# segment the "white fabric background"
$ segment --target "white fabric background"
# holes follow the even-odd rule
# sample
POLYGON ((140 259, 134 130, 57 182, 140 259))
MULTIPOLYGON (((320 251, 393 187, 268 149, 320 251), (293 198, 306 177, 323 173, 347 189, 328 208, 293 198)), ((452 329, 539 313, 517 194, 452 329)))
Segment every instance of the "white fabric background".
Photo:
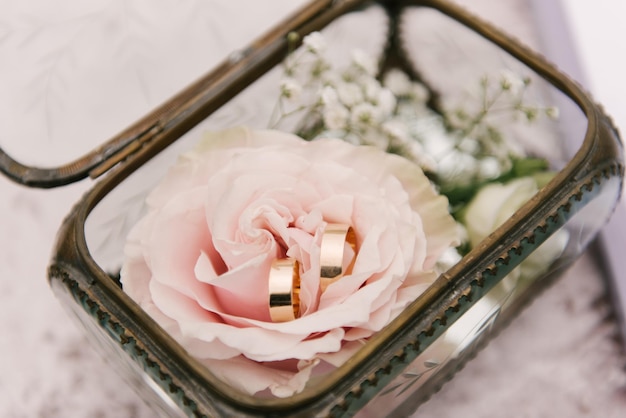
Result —
MULTIPOLYGON (((586 253, 558 283, 540 297, 474 360, 416 413, 420 417, 619 417, 626 409, 626 389, 625 359, 602 279, 593 257, 586 253)), ((100 417, 152 417, 150 410, 95 353, 79 330, 68 319, 48 287, 45 272, 56 231, 71 206, 90 185, 90 181, 49 191, 27 189, 0 178, 0 313, 0 416, 9 418, 28 417, 100 417)), ((16 63, 8 61, 30 37, 15 39, 15 31, 32 30, 31 37, 38 37, 36 27, 54 16, 96 12, 98 8, 111 11, 123 6, 124 1, 104 0, 77 3, 71 0, 45 1, 28 0, 20 3, 9 0, 0 1, 0 80, 16 63), (64 8, 81 4, 80 8, 64 8)), ((528 5, 524 0, 495 1, 464 1, 472 9, 534 46, 538 46, 528 5)), ((144 97, 124 104, 132 111, 122 115, 112 112, 110 117, 131 120, 182 86, 170 80, 188 81, 206 68, 201 58, 187 69, 167 66, 154 74, 153 89, 132 97, 144 97)), ((189 13, 196 6, 212 11, 209 17, 219 24, 226 25, 225 17, 244 1, 160 1, 152 3, 154 13, 189 13)), ((15 121, 6 119, 14 110, 11 105, 24 106, 24 89, 12 89, 0 81, 1 91, 0 125, 13 126, 14 131, 0 131, 17 133, 15 121)), ((42 133, 41 121, 24 114, 21 126, 25 137, 42 133)), ((0 138, 2 146, 30 152, 37 151, 28 139, 0 138)), ((64 31, 72 29, 59 24, 55 32, 59 38, 40 39, 45 50, 45 42, 63 42, 64 31)), ((81 57, 58 57, 51 65, 79 65, 81 57)), ((265 12, 277 12, 287 1, 263 2, 265 12)), ((111 97, 116 97, 115 89, 142 89, 141 84, 130 83, 124 86, 112 86, 111 97)), ((56 117, 74 117, 79 109, 62 109, 61 102, 56 111, 68 111, 56 117)), ((141 16, 144 28, 149 26, 153 16, 141 16)), ((40 105, 51 97, 30 97, 40 105)), ((81 43, 81 35, 71 35, 72 42, 81 43)), ((47 82, 51 87, 61 82, 50 77, 47 82)), ((243 31, 255 23, 241 25, 243 31)), ((175 51, 175 45, 163 45, 175 51)), ((76 130, 81 128, 81 121, 77 121, 76 130)))

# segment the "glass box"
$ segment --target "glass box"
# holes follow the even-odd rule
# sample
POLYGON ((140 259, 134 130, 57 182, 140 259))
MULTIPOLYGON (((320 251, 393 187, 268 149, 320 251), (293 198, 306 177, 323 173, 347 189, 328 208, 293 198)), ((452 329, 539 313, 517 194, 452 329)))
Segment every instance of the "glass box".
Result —
POLYGON ((621 194, 623 173, 622 146, 612 122, 581 88, 534 52, 460 8, 442 0, 333 1, 317 0, 305 5, 244 48, 231 54, 211 71, 97 149, 58 168, 37 168, 22 164, 3 151, 0 160, 3 171, 14 180, 36 187, 54 187, 89 176, 99 179, 68 215, 61 229, 49 272, 50 284, 55 294, 95 341, 95 346, 115 362, 123 376, 161 416, 360 416, 408 416, 460 368, 497 330, 511 320, 526 302, 532 299, 580 254, 609 217, 621 194), (258 128, 265 127, 273 109, 283 60, 307 35, 320 30, 329 41, 333 61, 342 62, 351 48, 359 47, 380 58, 380 71, 396 67, 424 83, 430 89, 429 107, 436 113, 463 95, 470 84, 504 68, 533 81, 527 93, 543 102, 557 104, 562 118, 558 122, 543 120, 534 124, 510 123, 503 127, 503 132, 529 154, 546 159, 556 175, 498 228, 471 249, 385 327, 368 339, 348 361, 307 384, 302 392, 283 398, 249 395, 224 383, 173 339, 122 290, 119 278, 125 236, 145 211, 144 200, 180 154, 193 146, 202 132, 244 124, 258 128), (531 277, 511 273, 526 259, 546 251, 542 244, 554 236, 568 237, 560 252, 539 275, 531 277))

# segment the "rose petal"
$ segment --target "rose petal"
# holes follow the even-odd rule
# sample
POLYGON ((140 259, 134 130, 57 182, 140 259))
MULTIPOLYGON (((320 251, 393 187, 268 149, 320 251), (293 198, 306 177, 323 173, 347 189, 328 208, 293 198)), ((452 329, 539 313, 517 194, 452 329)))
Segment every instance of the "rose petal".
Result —
POLYGON ((257 393, 269 388, 272 394, 278 397, 288 397, 303 390, 319 360, 298 362, 296 372, 284 371, 277 367, 249 360, 241 356, 232 359, 219 361, 211 360, 204 360, 204 364, 210 369, 212 373, 234 387, 251 394, 257 393))

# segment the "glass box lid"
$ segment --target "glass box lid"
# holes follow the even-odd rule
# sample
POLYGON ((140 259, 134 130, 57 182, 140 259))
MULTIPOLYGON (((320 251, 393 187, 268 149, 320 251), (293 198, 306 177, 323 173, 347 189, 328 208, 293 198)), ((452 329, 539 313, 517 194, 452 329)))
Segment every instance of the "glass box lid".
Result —
POLYGON ((0 29, 0 108, 0 169, 15 181, 37 187, 51 187, 68 183, 91 175, 95 177, 107 168, 96 168, 116 154, 122 160, 124 147, 144 137, 173 106, 164 102, 193 80, 200 80, 203 74, 304 4, 302 0, 280 0, 282 6, 268 9, 260 1, 248 4, 248 13, 242 14, 235 3, 220 3, 218 11, 212 2, 188 2, 155 8, 148 2, 64 2, 62 7, 43 1, 15 3, 3 13, 3 25, 0 29), (240 23, 235 33, 225 27, 235 20, 240 23), (150 116, 139 118, 159 106, 150 116), (234 33, 223 40, 222 33, 234 33), (275 10, 284 11, 283 15, 276 15, 275 10))

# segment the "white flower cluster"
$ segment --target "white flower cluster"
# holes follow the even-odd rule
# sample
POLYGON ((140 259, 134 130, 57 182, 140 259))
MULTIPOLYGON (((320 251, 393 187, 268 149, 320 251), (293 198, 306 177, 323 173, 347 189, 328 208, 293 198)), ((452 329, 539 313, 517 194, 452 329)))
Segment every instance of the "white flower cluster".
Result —
POLYGON ((351 143, 373 145, 385 150, 402 154, 416 162, 426 171, 435 171, 436 163, 416 140, 407 119, 407 114, 400 114, 399 108, 413 109, 410 119, 415 119, 415 112, 426 112, 426 103, 429 98, 428 89, 422 84, 412 80, 404 73, 398 70, 392 70, 386 73, 381 82, 378 78, 378 63, 374 58, 360 50, 353 50, 349 65, 340 71, 334 69, 324 56, 326 41, 318 31, 303 38, 303 48, 289 56, 285 63, 285 75, 280 84, 280 97, 276 119, 272 125, 276 126, 286 118, 295 114, 306 114, 305 122, 296 129, 300 135, 308 139, 324 136, 340 137, 351 143))
POLYGON ((480 80, 478 93, 470 106, 438 113, 428 107, 430 92, 425 85, 412 79, 400 69, 389 69, 381 78, 377 60, 360 50, 354 50, 348 65, 340 70, 335 69, 325 55, 327 43, 322 34, 314 32, 303 39, 303 48, 291 53, 285 63, 285 75, 280 85, 280 97, 272 126, 275 127, 289 117, 298 114, 304 116, 295 131, 307 140, 326 136, 341 138, 351 143, 374 145, 386 151, 402 155, 414 161, 426 171, 436 176, 441 184, 465 185, 497 178, 512 168, 512 158, 524 157, 520 150, 505 141, 502 134, 490 121, 492 114, 510 113, 514 116, 521 114, 530 122, 542 112, 550 118, 558 117, 558 109, 526 105, 522 99, 530 80, 505 69, 495 78, 484 77, 480 80))
POLYGON ((444 112, 448 132, 456 138, 453 152, 450 152, 440 167, 439 173, 446 182, 468 182, 494 179, 511 169, 513 158, 525 158, 524 152, 513 143, 507 141, 492 120, 504 116, 511 116, 513 121, 523 119, 531 123, 542 114, 551 119, 557 119, 559 115, 557 108, 531 105, 524 101, 524 93, 531 82, 531 78, 523 78, 508 69, 504 69, 495 77, 484 76, 478 85, 479 89, 468 105, 444 112))

